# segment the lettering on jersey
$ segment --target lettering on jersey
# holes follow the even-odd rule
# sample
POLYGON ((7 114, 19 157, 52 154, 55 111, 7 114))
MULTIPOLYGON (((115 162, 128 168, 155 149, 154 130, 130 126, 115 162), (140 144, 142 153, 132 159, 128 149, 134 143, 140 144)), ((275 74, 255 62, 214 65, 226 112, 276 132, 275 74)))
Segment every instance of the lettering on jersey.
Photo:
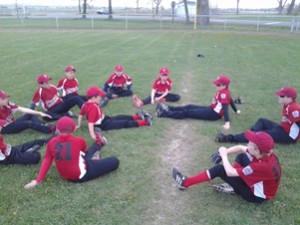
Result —
POLYGON ((54 96, 51 100, 46 101, 46 105, 49 107, 47 108, 51 108, 59 99, 59 97, 58 96, 54 96))
POLYGON ((78 87, 73 87, 75 88, 70 88, 66 89, 66 93, 69 94, 77 92, 79 90, 78 87))
POLYGON ((294 118, 298 118, 299 116, 299 111, 293 111, 292 114, 294 118))
POLYGON ((252 174, 253 173, 253 169, 249 166, 246 167, 242 170, 243 174, 247 176, 248 175, 252 174))

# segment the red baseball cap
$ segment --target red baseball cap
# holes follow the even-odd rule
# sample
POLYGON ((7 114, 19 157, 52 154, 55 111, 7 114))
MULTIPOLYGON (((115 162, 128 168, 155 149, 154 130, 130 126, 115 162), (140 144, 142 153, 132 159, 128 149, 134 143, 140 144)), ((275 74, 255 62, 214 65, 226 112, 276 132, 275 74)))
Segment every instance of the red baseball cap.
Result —
POLYGON ((11 96, 7 94, 2 90, 0 90, 0 98, 3 99, 10 97, 11 96))
POLYGON ((73 133, 75 130, 76 126, 74 121, 70 117, 64 116, 65 117, 61 117, 57 122, 56 126, 57 130, 61 133, 73 133))
POLYGON ((169 75, 170 72, 168 68, 163 67, 163 68, 160 69, 160 75, 169 75))
POLYGON ((288 86, 286 86, 284 87, 274 93, 278 96, 285 96, 293 98, 291 99, 296 99, 297 97, 297 90, 292 87, 288 86))
POLYGON ((95 86, 92 86, 88 88, 86 92, 86 96, 89 98, 90 98, 94 96, 105 96, 106 94, 106 92, 105 92, 99 88, 95 86))
POLYGON ((52 80, 52 78, 45 74, 40 74, 37 79, 37 83, 40 84, 42 84, 48 82, 50 80, 52 80))
POLYGON ((75 71, 74 72, 77 70, 71 65, 67 67, 66 66, 65 72, 75 71))
POLYGON ((274 147, 275 146, 273 138, 268 134, 264 132, 258 132, 256 133, 249 130, 248 130, 245 132, 245 136, 248 141, 252 142, 258 147, 259 151, 265 153, 269 153, 274 147))
POLYGON ((212 82, 216 85, 224 85, 228 86, 230 84, 230 80, 228 76, 224 75, 220 75, 220 76, 216 78, 218 79, 216 79, 212 82))
POLYGON ((123 66, 121 65, 116 65, 114 69, 116 71, 123 71, 123 66))

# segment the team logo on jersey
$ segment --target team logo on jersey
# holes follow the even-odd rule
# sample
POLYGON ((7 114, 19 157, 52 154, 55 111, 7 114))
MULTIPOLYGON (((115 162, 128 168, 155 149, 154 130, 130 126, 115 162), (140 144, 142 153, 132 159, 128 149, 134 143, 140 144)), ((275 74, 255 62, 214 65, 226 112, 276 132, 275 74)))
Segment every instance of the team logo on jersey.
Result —
POLYGON ((299 116, 299 111, 293 111, 292 114, 294 118, 298 118, 299 116))
POLYGON ((226 94, 224 93, 222 93, 220 97, 222 98, 220 99, 226 99, 226 94))
POLYGON ((244 175, 249 175, 253 173, 253 170, 250 166, 246 166, 248 167, 245 167, 242 171, 244 175))

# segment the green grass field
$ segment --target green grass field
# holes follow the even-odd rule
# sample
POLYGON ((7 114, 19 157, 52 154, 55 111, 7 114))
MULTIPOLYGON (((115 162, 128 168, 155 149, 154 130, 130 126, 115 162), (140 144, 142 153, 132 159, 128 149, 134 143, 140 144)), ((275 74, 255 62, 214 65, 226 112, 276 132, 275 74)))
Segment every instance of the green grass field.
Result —
MULTIPOLYGON (((36 177, 40 166, 22 166, 16 165, 0 167, 1 180, 0 185, 0 224, 101 224, 105 225, 126 224, 134 225, 239 224, 300 224, 299 170, 300 158, 298 145, 292 146, 276 145, 276 151, 281 161, 283 170, 282 182, 277 197, 272 201, 260 205, 250 204, 237 196, 217 194, 212 190, 211 185, 222 181, 218 179, 193 187, 184 192, 178 191, 170 175, 172 166, 178 167, 185 175, 191 175, 212 166, 209 159, 219 145, 213 141, 216 134, 221 128, 223 121, 211 122, 192 120, 169 120, 155 117, 153 126, 135 129, 127 129, 104 132, 109 142, 102 152, 103 157, 113 155, 118 157, 121 163, 119 169, 112 173, 90 182, 82 184, 74 184, 61 179, 53 165, 44 182, 34 189, 25 191, 24 185, 36 177)), ((90 85, 102 86, 116 64, 122 64, 125 68, 125 72, 134 78, 133 91, 143 98, 149 95, 153 80, 157 77, 160 67, 169 67, 174 84, 173 91, 181 94, 182 100, 175 105, 192 104, 209 105, 216 90, 211 81, 222 73, 228 74, 232 80, 230 87, 233 97, 242 96, 246 102, 238 108, 243 112, 239 115, 231 115, 231 132, 235 133, 246 130, 261 116, 280 122, 281 107, 277 102, 274 91, 286 85, 292 85, 300 91, 299 78, 300 66, 299 62, 300 42, 299 36, 274 34, 210 32, 165 31, 105 31, 38 30, 18 31, 1 30, 0 41, 1 56, 0 61, 1 68, 0 73, 1 83, 0 88, 10 94, 12 101, 22 106, 27 106, 37 86, 35 80, 40 73, 45 73, 52 77, 55 85, 64 74, 63 69, 72 63, 77 69, 76 75, 79 80, 82 95, 90 85), (196 58, 199 53, 205 58, 196 58)), ((103 109, 107 115, 132 114, 136 112, 132 105, 131 97, 112 101, 103 109)), ((20 134, 5 136, 6 142, 16 145, 45 135, 30 130, 20 134)), ((92 142, 85 123, 81 130, 75 133, 86 138, 90 145, 92 142)), ((146 106, 147 110, 154 112, 154 106, 146 106)))

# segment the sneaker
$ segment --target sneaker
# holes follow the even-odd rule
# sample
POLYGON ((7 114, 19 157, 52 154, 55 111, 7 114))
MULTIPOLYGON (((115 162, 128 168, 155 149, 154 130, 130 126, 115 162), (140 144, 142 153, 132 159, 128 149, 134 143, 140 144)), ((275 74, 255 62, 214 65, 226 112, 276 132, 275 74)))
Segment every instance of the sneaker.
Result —
POLYGON ((221 143, 228 142, 228 140, 226 139, 228 139, 226 135, 221 132, 220 132, 216 135, 215 140, 215 141, 221 143))
POLYGON ((37 144, 33 146, 25 151, 26 152, 33 152, 38 150, 38 148, 39 150, 41 146, 37 144))
POLYGON ((72 112, 73 111, 68 111, 68 113, 69 117, 74 118, 78 118, 78 115, 77 114, 72 112))
POLYGON ((103 96, 99 104, 99 105, 101 108, 105 107, 108 103, 109 102, 109 98, 104 96, 104 98, 103 96))
POLYGON ((138 111, 137 115, 138 115, 141 120, 145 120, 145 111, 143 109, 139 108, 138 111))
POLYGON ((177 186, 180 189, 178 190, 182 190, 182 191, 187 189, 188 188, 184 187, 184 182, 185 184, 186 177, 179 172, 176 168, 173 168, 172 171, 172 176, 175 181, 177 186))
POLYGON ((94 160, 100 160, 100 151, 96 151, 98 152, 95 152, 91 159, 94 160))
POLYGON ((236 104, 243 104, 244 102, 244 100, 240 97, 239 97, 235 99, 234 102, 236 104))
POLYGON ((223 184, 219 184, 213 185, 213 189, 216 191, 223 193, 230 194, 235 194, 233 187, 227 183, 221 183, 223 184))
POLYGON ((157 117, 161 117, 164 112, 169 111, 169 109, 168 105, 161 103, 157 103, 156 106, 156 115, 157 117))
POLYGON ((163 111, 169 111, 169 106, 166 104, 159 102, 158 104, 157 102, 157 107, 161 109, 163 111))
POLYGON ((94 129, 96 137, 96 143, 100 145, 102 147, 108 144, 108 142, 106 138, 102 135, 102 132, 100 128, 97 127, 95 128, 94 129))
POLYGON ((153 122, 153 117, 150 113, 146 112, 145 111, 144 115, 146 122, 147 120, 148 126, 152 126, 153 122))

